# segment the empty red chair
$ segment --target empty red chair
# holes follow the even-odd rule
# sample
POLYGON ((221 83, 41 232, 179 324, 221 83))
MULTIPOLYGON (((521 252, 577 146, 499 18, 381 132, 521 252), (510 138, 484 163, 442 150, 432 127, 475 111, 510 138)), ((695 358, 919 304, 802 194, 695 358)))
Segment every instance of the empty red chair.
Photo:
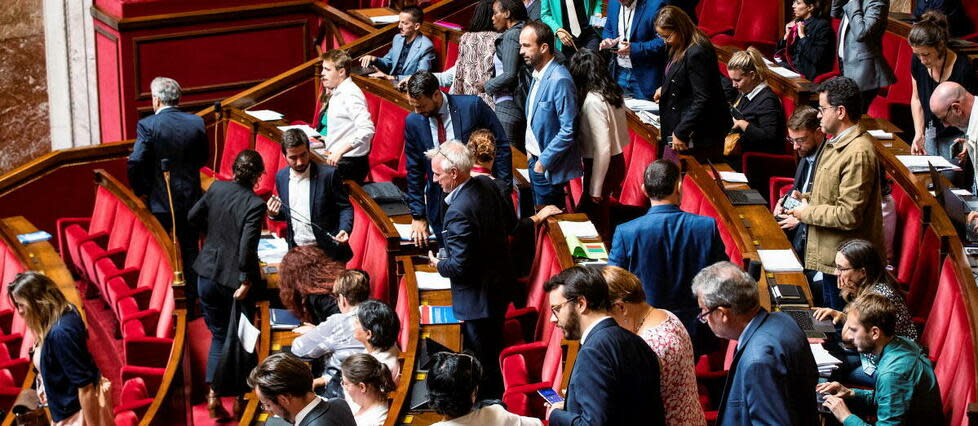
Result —
MULTIPOLYGON (((978 23, 978 2, 970 1, 962 1, 962 6, 965 13, 974 26, 978 23)), ((976 27, 972 33, 958 37, 965 40, 969 40, 973 42, 978 42, 978 27, 976 27)))
POLYGON ((375 125, 375 132, 369 157, 370 171, 370 181, 375 182, 388 182, 398 178, 406 178, 406 171, 403 167, 402 156, 404 149, 404 121, 409 112, 400 106, 385 100, 380 100, 377 112, 373 117, 375 125))
POLYGON ((772 177, 790 177, 794 176, 796 169, 796 163, 794 155, 780 155, 752 152, 747 152, 742 155, 743 172, 746 176, 751 187, 758 190, 763 195, 769 184, 772 177))
POLYGON ((256 150, 263 160, 265 167, 265 172, 259 179, 255 187, 255 193, 262 198, 266 200, 271 196, 275 186, 275 177, 278 170, 282 164, 283 157, 280 143, 269 138, 261 133, 256 136, 256 150))
POLYGON ((712 37, 718 34, 733 33, 740 12, 741 4, 741 0, 701 0, 697 6, 696 11, 699 21, 698 26, 705 32, 708 37, 712 37))
POLYGON ((98 261, 104 258, 108 258, 118 261, 124 259, 132 232, 132 228, 136 219, 135 215, 120 204, 109 231, 108 239, 104 246, 92 240, 82 243, 79 250, 85 274, 91 283, 97 284, 98 280, 96 265, 98 261))
POLYGON ((913 90, 910 66, 913 54, 912 50, 906 39, 889 32, 884 35, 884 53, 889 52, 891 56, 887 56, 887 60, 897 79, 895 83, 886 87, 885 92, 875 98, 869 109, 868 114, 872 117, 884 118, 892 122, 895 116, 894 112, 901 109, 908 111, 913 90))
POLYGON ((681 189, 681 196, 680 209, 685 212, 699 215, 701 204, 705 202, 702 191, 694 180, 687 174, 683 179, 681 189))
POLYGON ((76 217, 60 218, 56 223, 59 239, 59 251, 66 264, 83 276, 85 269, 81 260, 80 249, 81 244, 87 241, 95 241, 102 245, 106 244, 108 237, 108 231, 112 224, 116 210, 119 204, 117 199, 105 188, 97 187, 92 215, 87 218, 76 217), (65 257, 66 252, 69 256, 65 257))
POLYGON ((780 33, 784 23, 783 16, 784 6, 782 1, 776 0, 753 0, 739 10, 737 22, 732 35, 718 34, 711 37, 714 44, 721 46, 733 45, 745 49, 750 46, 754 46, 766 55, 771 55, 778 42, 780 33))
POLYGON ((355 268, 365 270, 371 278, 371 297, 389 303, 391 295, 389 281, 390 277, 389 273, 390 259, 387 250, 387 239, 378 227, 373 223, 370 215, 356 202, 351 200, 354 212, 354 227, 351 236, 361 235, 361 237, 351 237, 351 249, 354 255, 347 263, 347 268, 355 268))
POLYGON ((892 185, 892 194, 897 223, 896 228, 897 236, 894 240, 893 254, 896 268, 896 281, 905 288, 910 281, 918 260, 920 246, 923 230, 925 226, 921 209, 899 184, 892 185))
POLYGON ((252 145, 252 127, 232 120, 228 120, 225 132, 224 144, 220 154, 220 160, 216 172, 207 167, 201 170, 206 174, 222 180, 231 180, 233 176, 232 166, 235 158, 240 152, 246 149, 250 149, 252 145))
POLYGON ((769 180, 769 198, 771 211, 773 211, 779 198, 783 196, 789 191, 791 190, 794 185, 794 179, 786 177, 771 177, 769 180))
POLYGON ((914 267, 907 284, 907 290, 906 301, 910 312, 916 323, 922 323, 922 320, 928 316, 936 293, 940 277, 941 255, 941 240, 931 227, 927 227, 923 232, 923 236, 915 253, 914 267))
POLYGON ((537 230, 534 259, 528 279, 526 305, 522 308, 516 308, 511 306, 506 315, 506 321, 504 339, 505 346, 548 339, 554 325, 550 321, 549 299, 543 285, 553 276, 560 273, 562 269, 553 243, 545 226, 541 226, 537 230))
POLYGON ((642 186, 644 181, 644 172, 648 165, 657 159, 655 145, 630 130, 630 144, 623 148, 623 153, 626 169, 618 202, 623 205, 639 207, 645 207, 650 204, 642 186))
POLYGON ((563 338, 562 330, 556 327, 547 340, 514 346, 504 349, 500 355, 499 361, 503 376, 504 392, 502 400, 507 404, 508 410, 519 415, 543 417, 542 406, 542 400, 536 393, 540 389, 555 388, 560 387, 562 353, 561 342, 563 338))

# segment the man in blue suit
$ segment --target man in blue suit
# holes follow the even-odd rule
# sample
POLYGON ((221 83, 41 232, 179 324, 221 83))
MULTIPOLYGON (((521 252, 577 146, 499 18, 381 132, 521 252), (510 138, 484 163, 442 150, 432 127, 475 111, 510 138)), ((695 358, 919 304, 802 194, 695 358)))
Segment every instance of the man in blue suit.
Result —
POLYGON ((396 83, 407 78, 420 70, 431 70, 436 58, 432 41, 419 31, 424 18, 422 8, 415 6, 407 6, 399 14, 399 33, 394 36, 391 48, 385 56, 379 58, 371 55, 365 55, 360 58, 361 66, 366 67, 373 65, 378 68, 378 72, 371 74, 372 77, 384 78, 396 83))
POLYGON ((493 176, 512 184, 512 163, 510 145, 501 124, 492 110, 479 97, 471 95, 448 95, 439 91, 437 78, 429 71, 418 71, 407 82, 407 98, 414 111, 406 117, 404 134, 407 176, 407 196, 412 218, 412 238, 416 245, 424 247, 430 234, 429 227, 440 238, 442 226, 444 191, 431 181, 432 170, 424 155, 426 151, 450 140, 467 141, 472 131, 479 129, 489 129, 494 136, 496 143, 496 155, 493 167, 493 176))
POLYGON ((643 187, 652 204, 646 215, 618 226, 614 236, 608 264, 625 268, 640 278, 649 304, 672 312, 682 321, 690 335, 697 354, 709 352, 712 348, 713 337, 703 324, 696 321, 697 308, 696 301, 689 290, 694 275, 703 268, 726 258, 724 247, 714 219, 684 212, 679 209, 681 172, 675 163, 665 160, 656 160, 645 169, 643 187))
POLYGON ((195 306, 197 276, 189 265, 193 265, 198 252, 198 230, 187 221, 187 214, 202 195, 200 176, 200 170, 205 164, 209 155, 204 122, 200 116, 183 112, 177 108, 181 94, 180 85, 173 79, 158 76, 151 83, 152 104, 155 112, 137 123, 137 138, 127 164, 129 182, 135 194, 145 199, 150 210, 168 232, 172 230, 171 211, 163 171, 169 171, 173 205, 173 213, 176 219, 176 231, 181 251, 187 288, 185 292, 189 308, 195 306))
POLYGON ((693 287, 700 309, 699 320, 708 324, 718 337, 739 341, 727 378, 719 409, 717 425, 749 425, 753 424, 786 425, 814 425, 818 423, 817 404, 814 388, 818 380, 818 371, 806 336, 791 317, 781 312, 769 313, 760 306, 757 282, 731 262, 721 262, 705 268, 694 278, 693 287))
POLYGON ((666 58, 666 47, 664 41, 656 35, 653 22, 659 10, 665 5, 663 0, 609 0, 606 20, 599 49, 615 49, 614 58, 610 63, 610 68, 616 82, 624 89, 626 96, 647 100, 651 100, 655 91, 660 85, 666 58))
POLYGON ((352 255, 347 243, 353 224, 353 211, 343 182, 335 167, 311 161, 308 138, 301 130, 292 129, 283 134, 282 151, 289 165, 276 173, 276 187, 279 197, 274 196, 267 201, 268 215, 271 219, 287 223, 287 241, 290 247, 310 245, 316 245, 334 260, 347 261, 352 255))
POLYGON ((510 208, 491 179, 486 176, 471 177, 472 157, 466 146, 459 142, 449 141, 424 153, 430 160, 434 182, 446 193, 443 238, 444 258, 440 259, 429 251, 429 258, 440 274, 451 280, 452 305, 455 316, 462 321, 463 348, 473 351, 486 369, 480 391, 482 398, 497 398, 502 396, 502 379, 497 358, 502 349, 502 331, 509 290, 513 283, 508 252, 508 232, 516 224, 510 208))
POLYGON ((564 205, 564 185, 569 181, 583 175, 583 165, 580 150, 574 137, 578 107, 576 100, 576 90, 571 76, 565 67, 554 61, 554 36, 548 26, 537 20, 526 24, 520 35, 520 53, 531 70, 533 78, 526 101, 527 123, 525 145, 528 156, 528 164, 535 205, 564 205))
POLYGON ((659 359, 646 342, 635 334, 619 326, 609 314, 611 304, 608 293, 608 286, 599 269, 591 266, 574 266, 553 277, 545 283, 544 288, 548 293, 552 314, 551 320, 562 329, 566 340, 580 340, 580 348, 567 385, 566 400, 551 407, 549 421, 552 426, 578 425, 665 425, 664 409, 661 397, 659 359))

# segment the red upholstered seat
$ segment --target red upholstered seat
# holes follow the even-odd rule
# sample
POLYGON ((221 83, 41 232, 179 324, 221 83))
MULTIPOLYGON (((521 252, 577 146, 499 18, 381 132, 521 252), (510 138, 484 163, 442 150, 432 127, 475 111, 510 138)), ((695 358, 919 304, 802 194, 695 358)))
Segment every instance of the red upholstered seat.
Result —
POLYGON ((642 186, 644 181, 644 172, 647 166, 657 159, 655 147, 652 142, 646 140, 639 135, 629 130, 630 142, 623 150, 623 157, 626 169, 624 178, 618 199, 619 204, 638 207, 645 207, 650 204, 642 186))
POLYGON ((410 312, 408 311, 413 308, 408 305, 407 289, 405 285, 404 278, 402 278, 399 282, 395 311, 400 321, 401 326, 399 331, 397 340, 398 348, 402 351, 406 350, 409 339, 409 332, 411 324, 409 317, 410 312))
POLYGON ((232 120, 228 120, 225 135, 224 145, 220 154, 219 168, 216 172, 205 167, 202 171, 206 174, 216 177, 222 180, 231 180, 233 177, 232 166, 235 158, 241 151, 251 148, 252 134, 252 129, 248 126, 232 120))
POLYGON ((561 362, 562 353, 561 344, 563 333, 557 327, 547 340, 514 346, 504 349, 500 355, 500 366, 502 371, 504 388, 503 400, 507 405, 509 411, 521 415, 543 417, 542 402, 536 394, 537 389, 556 388, 560 386, 561 362), (535 400, 539 403, 530 403, 535 400))
POLYGON ((58 219, 56 223, 58 232, 59 244, 59 251, 66 264, 83 276, 85 272, 80 253, 80 245, 87 241, 94 241, 103 245, 107 243, 108 233, 114 219, 115 213, 119 203, 106 189, 99 187, 96 192, 92 215, 88 218, 71 217, 58 219), (66 252, 69 256, 65 257, 66 252))
POLYGON ((98 283, 98 276, 96 266, 98 261, 104 258, 115 258, 120 259, 124 257, 126 248, 129 244, 130 238, 133 234, 132 229, 137 218, 131 211, 120 205, 108 232, 107 242, 104 246, 90 240, 82 243, 79 250, 85 274, 90 282, 98 283))
MULTIPOLYGON (((965 13, 974 26, 978 23, 978 2, 970 1, 961 2, 965 13)), ((978 42, 978 27, 975 27, 973 32, 969 34, 963 35, 959 38, 972 41, 974 42, 978 42)))
MULTIPOLYGON (((829 72, 816 76, 814 80, 815 83, 820 83, 837 76, 841 76, 840 68, 840 64, 838 60, 833 60, 833 70, 829 72)), ((836 18, 832 18, 831 22, 833 29, 833 33, 837 35, 841 23, 840 19, 836 18)))
POLYGON ((387 182, 406 177, 406 171, 403 157, 404 147, 404 121, 409 112, 400 106, 367 93, 368 107, 370 106, 371 98, 379 99, 376 113, 371 112, 375 126, 375 133, 369 157, 370 171, 370 180, 374 182, 387 182))
POLYGON ((120 414, 124 420, 130 417, 124 413, 131 413, 134 418, 142 417, 146 410, 152 402, 153 398, 148 392, 145 381, 141 378, 137 377, 125 381, 122 387, 120 399, 114 409, 116 416, 117 425, 119 424, 120 414))
POLYGON ((356 268, 364 270, 369 274, 371 282, 371 297, 386 302, 390 302, 389 273, 389 265, 390 261, 387 251, 387 241, 384 235, 376 225, 371 221, 371 217, 355 202, 351 202, 354 212, 354 226, 351 236, 350 245, 354 255, 347 264, 347 268, 356 268))
POLYGON ((506 315, 506 330, 511 331, 504 335, 505 345, 511 345, 523 342, 529 342, 546 340, 554 327, 550 321, 549 301, 543 285, 553 276, 561 272, 561 268, 554 245, 545 226, 537 229, 534 260, 528 280, 526 306, 522 308, 510 308, 506 315))
POLYGON ((708 37, 723 33, 733 33, 735 25, 737 21, 741 6, 741 0, 701 0, 695 9, 699 20, 698 26, 705 32, 708 37))
POLYGON ((898 36, 890 32, 886 32, 883 39, 883 48, 884 56, 896 76, 897 81, 886 88, 884 93, 877 97, 869 108, 868 115, 885 119, 892 121, 899 109, 908 110, 913 88, 910 66, 913 53, 905 38, 898 36))
POLYGON ((255 187, 255 193, 264 199, 269 199, 274 189, 276 172, 285 164, 281 149, 280 143, 273 140, 262 134, 256 135, 256 150, 262 158, 265 166, 265 172, 259 179, 255 187))
POLYGON ((914 260, 915 266, 907 283, 907 294, 906 299, 911 315, 919 321, 927 317, 931 308, 939 282, 941 261, 941 240, 932 228, 928 227, 923 231, 923 236, 916 251, 914 260))
POLYGON ((705 202, 702 191, 694 180, 686 174, 683 179, 681 189, 681 196, 680 209, 685 212, 699 215, 701 204, 705 202))
POLYGON ((723 46, 732 45, 745 49, 750 46, 754 46, 767 55, 771 54, 778 41, 780 31, 783 26, 782 14, 784 9, 783 2, 779 0, 752 0, 739 10, 736 23, 732 35, 722 34, 712 35, 711 39, 716 45, 723 46))
POLYGON ((917 263, 924 224, 921 209, 899 185, 892 185, 892 195, 894 202, 894 208, 896 216, 896 224, 897 236, 894 240, 893 252, 897 270, 896 281, 905 288, 910 281, 917 263))

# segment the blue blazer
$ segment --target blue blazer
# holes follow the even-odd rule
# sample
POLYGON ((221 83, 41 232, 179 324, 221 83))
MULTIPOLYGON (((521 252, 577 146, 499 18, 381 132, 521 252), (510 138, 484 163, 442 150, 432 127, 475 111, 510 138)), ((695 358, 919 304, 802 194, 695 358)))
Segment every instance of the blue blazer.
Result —
MULTIPOLYGON (((541 153, 538 160, 545 168, 545 178, 553 185, 560 185, 583 175, 583 166, 581 154, 575 137, 577 129, 576 121, 578 110, 575 85, 569 71, 555 60, 547 68, 539 81, 532 83, 539 85, 534 101, 532 121, 529 125, 539 144, 541 153)), ((525 111, 530 112, 529 90, 525 111)))
MULTIPOLYGON (((409 77, 419 70, 431 70, 436 58, 432 41, 423 34, 418 34, 411 45, 400 74, 396 76, 399 80, 409 77)), ((393 39, 391 48, 385 56, 376 59, 375 65, 383 71, 389 73, 396 67, 405 43, 405 37, 400 34, 396 34, 393 39)))
MULTIPOLYGON (((342 261, 348 254, 345 245, 338 245, 326 232, 334 235, 341 230, 351 233, 353 224, 353 211, 344 185, 334 166, 310 162, 310 217, 306 219, 318 226, 313 226, 313 232, 316 238, 317 246, 324 250, 330 257, 342 261)), ((282 201, 283 206, 274 220, 285 221, 287 225, 287 241, 290 248, 295 246, 293 229, 289 204, 289 181, 290 167, 285 167, 276 173, 276 187, 282 201)))
POLYGON ((506 297, 513 282, 508 254, 508 234, 516 224, 509 204, 501 195, 492 179, 486 176, 478 176, 469 179, 458 191, 445 213, 442 239, 447 257, 437 264, 438 272, 451 280, 452 305, 455 316, 461 320, 471 320, 503 316, 508 302, 506 297))
POLYGON ((770 313, 762 309, 739 337, 739 347, 734 356, 728 375, 718 414, 718 425, 747 425, 756 424, 779 425, 816 425, 818 420, 816 395, 814 389, 818 379, 818 371, 806 337, 791 317, 783 313, 770 313))
POLYGON ((646 342, 636 335, 618 326, 614 319, 607 318, 594 325, 581 347, 571 373, 564 410, 555 410, 551 413, 549 421, 552 426, 575 425, 665 425, 664 409, 661 397, 659 359, 646 342))
MULTIPOLYGON (((424 152, 435 147, 430 128, 430 122, 428 118, 413 112, 406 117, 404 135, 405 144, 407 183, 407 197, 412 216, 425 217, 437 236, 441 234, 442 204, 444 197, 440 186, 432 181, 432 173, 429 160, 425 157, 424 152)), ((492 175, 512 185, 512 155, 508 138, 495 114, 483 100, 473 95, 446 95, 454 133, 448 137, 464 142, 467 141, 472 131, 479 129, 490 129, 496 140, 496 154, 492 175)))
POLYGON ((171 187, 175 210, 185 215, 201 196, 200 170, 206 163, 209 153, 203 119, 199 116, 183 112, 173 106, 140 120, 137 125, 137 136, 133 151, 128 160, 127 171, 131 187, 136 195, 149 197, 148 207, 152 213, 169 213, 170 209, 160 161, 167 158, 171 177, 171 187))
MULTIPOLYGON (((646 99, 651 100, 656 90, 661 84, 665 65, 667 49, 663 40, 659 38, 654 28, 654 19, 661 8, 666 5, 664 0, 636 0, 635 12, 632 20, 630 33, 628 38, 630 43, 630 56, 633 68, 634 77, 638 84, 639 93, 646 99)), ((621 5, 619 0, 609 0, 607 8, 607 20, 604 27, 602 38, 607 39, 619 38, 618 27, 619 12, 621 5)), ((610 65, 613 75, 617 75, 619 66, 613 55, 610 65)))
POLYGON ((715 219, 684 212, 676 205, 652 206, 645 215, 618 226, 614 234, 608 264, 625 268, 638 276, 646 293, 646 301, 653 306, 671 311, 682 321, 693 338, 698 327, 696 318, 699 308, 691 289, 692 278, 703 268, 719 261, 727 260, 723 243, 720 238, 715 219))

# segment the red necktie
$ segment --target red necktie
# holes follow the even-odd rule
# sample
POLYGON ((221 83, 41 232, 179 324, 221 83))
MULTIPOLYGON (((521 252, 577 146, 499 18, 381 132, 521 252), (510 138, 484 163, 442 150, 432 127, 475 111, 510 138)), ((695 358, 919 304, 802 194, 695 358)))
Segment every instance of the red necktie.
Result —
POLYGON ((436 118, 438 131, 438 141, 437 141, 439 145, 446 141, 446 132, 445 127, 440 114, 436 114, 436 118))

